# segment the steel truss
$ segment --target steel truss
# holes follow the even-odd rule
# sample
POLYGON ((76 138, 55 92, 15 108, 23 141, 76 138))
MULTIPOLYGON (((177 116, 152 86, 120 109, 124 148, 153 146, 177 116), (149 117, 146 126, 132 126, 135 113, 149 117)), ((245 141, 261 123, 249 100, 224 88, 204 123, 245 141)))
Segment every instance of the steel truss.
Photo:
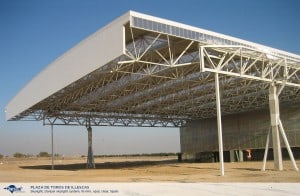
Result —
POLYGON ((89 119, 92 126, 122 126, 177 127, 184 126, 187 120, 215 117, 216 113, 215 73, 217 73, 220 87, 220 101, 222 114, 230 114, 268 108, 268 90, 271 82, 286 88, 281 88, 280 101, 284 104, 300 104, 300 61, 271 54, 267 51, 234 45, 208 45, 204 42, 135 27, 126 24, 125 29, 125 53, 121 56, 61 90, 37 104, 13 120, 43 120, 45 124, 86 125, 89 119))
POLYGON ((234 46, 208 45, 206 46, 200 46, 200 50, 199 52, 201 57, 200 62, 202 71, 216 72, 222 74, 231 76, 240 77, 252 80, 257 80, 269 83, 276 82, 274 83, 289 86, 293 86, 299 88, 300 86, 299 80, 300 74, 299 62, 295 62, 294 60, 289 60, 276 56, 267 54, 267 53, 242 46, 234 46))
POLYGON ((87 126, 85 127, 92 126, 115 126, 138 127, 180 127, 186 124, 186 118, 167 117, 169 118, 164 117, 150 116, 134 115, 118 114, 120 113, 112 114, 86 113, 84 114, 76 112, 67 113, 62 113, 54 117, 48 116, 43 118, 44 125, 74 125, 87 126))

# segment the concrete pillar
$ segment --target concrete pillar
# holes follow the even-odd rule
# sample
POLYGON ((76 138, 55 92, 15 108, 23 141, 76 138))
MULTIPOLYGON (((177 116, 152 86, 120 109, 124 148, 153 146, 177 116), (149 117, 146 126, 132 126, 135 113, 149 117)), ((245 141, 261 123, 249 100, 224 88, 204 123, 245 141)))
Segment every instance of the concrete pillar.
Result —
POLYGON ((94 158, 93 156, 92 141, 92 128, 90 127, 87 128, 88 134, 88 149, 87 164, 87 168, 95 168, 94 158))
POLYGON ((235 154, 234 150, 231 150, 229 151, 230 155, 230 162, 235 162, 235 154))
POLYGON ((239 156, 239 162, 243 162, 244 161, 243 157, 244 158, 243 154, 243 150, 238 150, 239 156))
POLYGON ((280 115, 279 108, 279 102, 277 94, 277 89, 275 85, 276 84, 271 84, 269 90, 269 107, 270 111, 271 127, 272 138, 273 146, 274 165, 274 169, 279 171, 283 170, 282 155, 280 141, 279 128, 278 130, 279 122, 279 113, 280 115))

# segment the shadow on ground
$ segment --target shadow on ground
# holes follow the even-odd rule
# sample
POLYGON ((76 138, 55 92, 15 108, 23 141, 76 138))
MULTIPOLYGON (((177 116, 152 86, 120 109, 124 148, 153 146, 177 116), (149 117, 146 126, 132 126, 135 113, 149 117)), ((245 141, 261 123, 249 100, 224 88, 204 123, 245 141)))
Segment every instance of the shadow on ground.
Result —
MULTIPOLYGON (((125 169, 142 167, 147 166, 174 164, 178 163, 177 160, 163 160, 161 161, 130 161, 118 162, 114 162, 96 163, 95 165, 96 169, 125 169)), ((56 169, 54 170, 61 170, 74 171, 86 169, 86 163, 79 163, 77 164, 55 164, 54 168, 56 169)), ((20 166, 20 168, 25 169, 47 170, 51 170, 53 166, 49 165, 36 165, 32 166, 20 166)))
POLYGON ((261 171, 261 169, 259 168, 234 168, 232 169, 241 170, 254 171, 261 171))

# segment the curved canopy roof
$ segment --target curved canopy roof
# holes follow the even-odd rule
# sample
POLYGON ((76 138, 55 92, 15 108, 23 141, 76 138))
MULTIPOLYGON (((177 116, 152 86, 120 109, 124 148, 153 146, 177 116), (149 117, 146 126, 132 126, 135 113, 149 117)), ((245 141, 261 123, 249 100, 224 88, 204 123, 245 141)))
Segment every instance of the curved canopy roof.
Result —
POLYGON ((280 50, 217 33, 171 21, 135 12, 129 11, 81 42, 49 65, 20 91, 6 107, 6 114, 7 120, 43 120, 44 124, 95 125, 122 126, 183 126, 187 120, 216 117, 214 73, 219 73, 220 83, 222 114, 224 115, 268 108, 268 90, 271 83, 284 87, 280 97, 281 104, 288 105, 300 103, 300 56, 280 50))

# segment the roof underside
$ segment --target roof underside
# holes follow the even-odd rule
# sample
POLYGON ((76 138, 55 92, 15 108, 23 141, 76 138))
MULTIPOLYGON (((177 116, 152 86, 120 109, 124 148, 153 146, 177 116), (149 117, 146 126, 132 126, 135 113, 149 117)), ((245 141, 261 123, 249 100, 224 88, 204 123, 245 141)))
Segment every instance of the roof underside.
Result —
MULTIPOLYGON (((300 103, 300 60, 299 56, 248 42, 239 42, 227 36, 203 33, 173 25, 161 19, 155 22, 155 18, 150 17, 136 13, 131 13, 130 18, 124 25, 124 38, 123 44, 125 49, 122 55, 116 57, 108 63, 101 65, 96 69, 28 108, 9 120, 44 120, 45 124, 53 124, 115 126, 167 126, 176 127, 183 126, 188 120, 216 117, 215 73, 219 74, 221 98, 222 115, 258 110, 268 108, 268 92, 270 84, 274 82, 280 86, 285 86, 280 96, 281 105, 292 105, 300 103)), ((72 72, 71 68, 68 72, 72 72)))

